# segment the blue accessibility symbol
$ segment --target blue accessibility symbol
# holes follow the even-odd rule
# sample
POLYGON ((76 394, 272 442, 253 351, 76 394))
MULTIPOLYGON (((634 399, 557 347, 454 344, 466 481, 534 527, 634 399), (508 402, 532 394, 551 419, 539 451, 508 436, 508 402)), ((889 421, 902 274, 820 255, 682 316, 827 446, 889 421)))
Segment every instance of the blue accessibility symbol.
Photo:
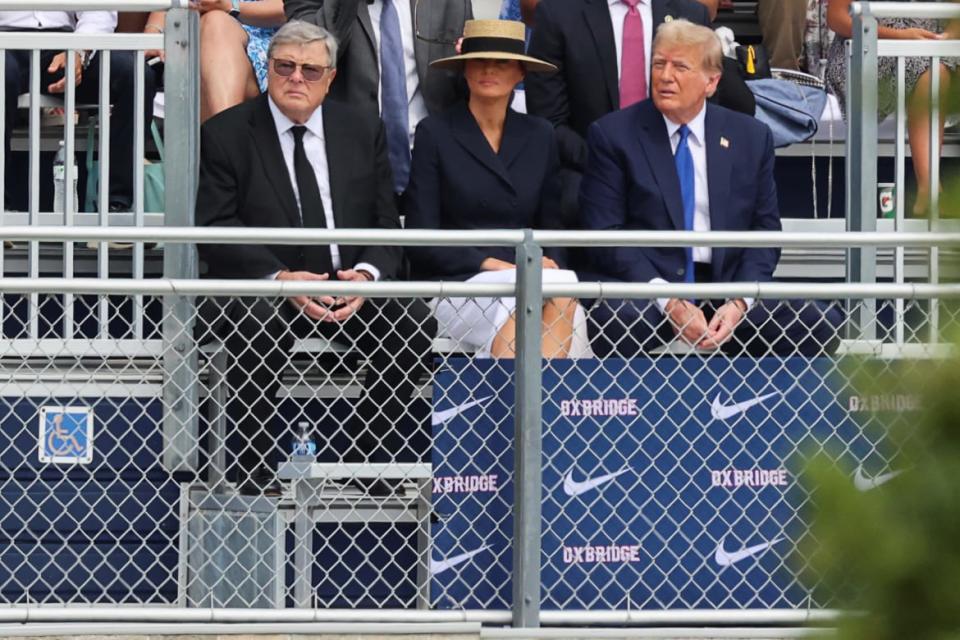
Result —
POLYGON ((38 449, 40 463, 67 464, 89 464, 93 458, 93 412, 91 407, 42 407, 40 411, 40 423, 38 449))

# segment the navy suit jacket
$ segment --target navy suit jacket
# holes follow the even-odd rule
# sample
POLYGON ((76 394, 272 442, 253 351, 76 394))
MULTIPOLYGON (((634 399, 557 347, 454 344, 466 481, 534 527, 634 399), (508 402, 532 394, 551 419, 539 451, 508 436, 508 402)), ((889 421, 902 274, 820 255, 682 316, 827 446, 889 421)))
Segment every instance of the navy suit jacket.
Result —
MULTIPOLYGON (((684 230, 679 181, 664 118, 650 99, 599 119, 588 131, 588 161, 580 192, 582 224, 584 229, 684 230)), ((775 155, 770 128, 751 117, 708 103, 705 118, 706 157, 711 230, 722 231, 781 230, 773 171, 775 155)), ((609 279, 645 283, 657 277, 672 282, 684 281, 685 251, 678 247, 596 247, 588 250, 593 268, 609 279)), ((714 282, 758 282, 771 280, 780 255, 778 249, 756 248, 712 248, 712 268, 714 282)))
MULTIPOLYGON (((464 101, 436 116, 429 116, 420 122, 416 131, 409 185, 406 192, 406 228, 474 230, 478 229, 559 228, 559 161, 553 128, 546 120, 508 110, 499 152, 494 152, 464 101)), ((511 247, 440 247, 418 246, 407 249, 415 279, 464 280, 477 274, 484 259, 491 257, 515 263, 515 249, 511 247)), ((563 267, 566 253, 560 248, 548 248, 543 252, 563 267)))

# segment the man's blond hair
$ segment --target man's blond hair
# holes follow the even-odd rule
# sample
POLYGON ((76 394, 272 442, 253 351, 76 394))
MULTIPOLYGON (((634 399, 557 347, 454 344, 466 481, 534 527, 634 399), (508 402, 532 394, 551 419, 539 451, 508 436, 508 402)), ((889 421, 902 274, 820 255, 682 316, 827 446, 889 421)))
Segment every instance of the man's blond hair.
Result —
POLYGON ((702 68, 709 72, 722 73, 722 58, 723 54, 721 42, 714 32, 707 27, 695 24, 685 19, 676 19, 662 23, 657 30, 652 46, 654 55, 658 48, 666 46, 684 46, 697 47, 702 53, 702 68))

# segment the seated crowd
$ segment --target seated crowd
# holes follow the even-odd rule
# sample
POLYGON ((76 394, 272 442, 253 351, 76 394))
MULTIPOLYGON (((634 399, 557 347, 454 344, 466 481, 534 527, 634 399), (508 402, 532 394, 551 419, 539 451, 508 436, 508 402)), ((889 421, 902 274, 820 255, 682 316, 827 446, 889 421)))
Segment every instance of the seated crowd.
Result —
MULTIPOLYGON (((525 54, 522 23, 467 20, 458 52, 432 61, 433 87, 443 79, 466 90, 450 105, 410 125, 412 106, 399 118, 386 116, 387 104, 412 105, 400 64, 392 72, 382 54, 381 86, 384 115, 328 99, 341 79, 338 61, 345 59, 334 36, 322 27, 295 18, 279 29, 270 43, 266 93, 209 119, 202 127, 197 224, 206 226, 399 229, 401 210, 412 228, 454 229, 560 228, 561 155, 554 129, 546 120, 514 112, 508 105, 518 82, 556 71, 556 65, 525 54), (411 156, 408 131, 415 130, 411 156)), ((751 117, 707 102, 721 76, 720 44, 711 30, 680 18, 665 22, 652 42, 650 82, 621 82, 633 103, 598 119, 588 130, 580 198, 580 229, 779 230, 771 133, 751 117)), ((516 323, 513 299, 442 299, 431 303, 366 300, 360 296, 297 296, 276 303, 261 299, 208 300, 201 310, 201 340, 222 339, 235 360, 228 376, 235 435, 252 443, 238 457, 242 492, 277 491, 267 459, 277 436, 269 431, 278 376, 294 338, 317 335, 353 345, 370 360, 363 395, 348 428, 356 444, 351 459, 386 462, 392 454, 383 444, 426 370, 434 335, 441 334, 494 357, 512 357, 516 323)), ((565 297, 545 300, 542 351, 545 358, 587 354, 628 357, 678 339, 700 350, 813 356, 835 348, 843 318, 836 309, 813 302, 777 304, 747 299, 720 300, 598 301, 587 324, 580 302, 565 297)), ((574 265, 565 251, 548 249, 542 263, 545 281, 564 283, 584 278, 628 282, 759 282, 771 280, 779 255, 774 249, 628 248, 593 247, 574 265)), ((376 281, 401 278, 402 251, 390 247, 322 245, 202 245, 198 247, 209 277, 250 279, 376 281)), ((517 273, 510 249, 491 247, 420 247, 407 250, 414 278, 513 283, 517 273)))
MULTIPOLYGON (((200 0, 202 125, 196 223, 203 226, 398 229, 403 214, 408 228, 462 229, 717 230, 780 230, 770 129, 751 117, 753 100, 739 75, 723 72, 726 64, 706 6, 694 0, 540 1, 528 49, 521 22, 473 20, 470 2, 373 0, 200 0), (525 81, 528 115, 511 108, 515 87, 525 81)), ((239 439, 237 482, 245 493, 275 492, 271 455, 275 442, 277 377, 296 338, 317 335, 352 345, 370 360, 361 400, 350 422, 354 460, 390 461, 386 439, 427 371, 433 336, 447 336, 483 355, 513 357, 516 330, 515 299, 442 299, 432 303, 298 296, 279 303, 261 299, 209 299, 200 307, 200 340, 221 339, 231 354, 229 415, 239 439)), ((720 300, 582 300, 554 298, 543 301, 543 357, 630 357, 678 341, 702 352, 813 356, 834 351, 844 319, 838 308, 812 301, 720 300)), ((513 283, 517 273, 512 249, 501 247, 421 247, 199 244, 206 277, 365 281, 400 279, 407 263, 415 279, 513 283)), ((592 247, 581 250, 546 249, 542 264, 544 282, 770 282, 780 255, 776 249, 592 247)), ((111 154, 130 153, 133 119, 133 53, 113 52, 111 82, 111 154)), ((117 18, 112 12, 0 12, 0 28, 111 31, 117 18)), ((13 125, 10 99, 26 87, 28 56, 7 51, 7 133, 13 125)), ((111 162, 111 209, 129 209, 133 175, 128 162, 111 162)), ((63 55, 44 57, 44 92, 62 92, 63 55)), ((78 55, 78 95, 97 94, 97 65, 78 55)), ((164 32, 163 14, 150 14, 142 30, 164 32)), ((146 82, 147 119, 155 84, 146 82)))

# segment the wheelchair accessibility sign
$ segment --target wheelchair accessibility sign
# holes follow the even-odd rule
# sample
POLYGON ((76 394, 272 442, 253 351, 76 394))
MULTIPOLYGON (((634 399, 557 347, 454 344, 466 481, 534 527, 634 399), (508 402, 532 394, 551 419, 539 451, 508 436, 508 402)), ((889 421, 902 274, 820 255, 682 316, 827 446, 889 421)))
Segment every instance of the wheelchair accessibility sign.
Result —
POLYGON ((41 463, 66 464, 89 464, 93 458, 93 410, 89 407, 69 407, 48 406, 40 408, 39 421, 38 455, 41 463))

